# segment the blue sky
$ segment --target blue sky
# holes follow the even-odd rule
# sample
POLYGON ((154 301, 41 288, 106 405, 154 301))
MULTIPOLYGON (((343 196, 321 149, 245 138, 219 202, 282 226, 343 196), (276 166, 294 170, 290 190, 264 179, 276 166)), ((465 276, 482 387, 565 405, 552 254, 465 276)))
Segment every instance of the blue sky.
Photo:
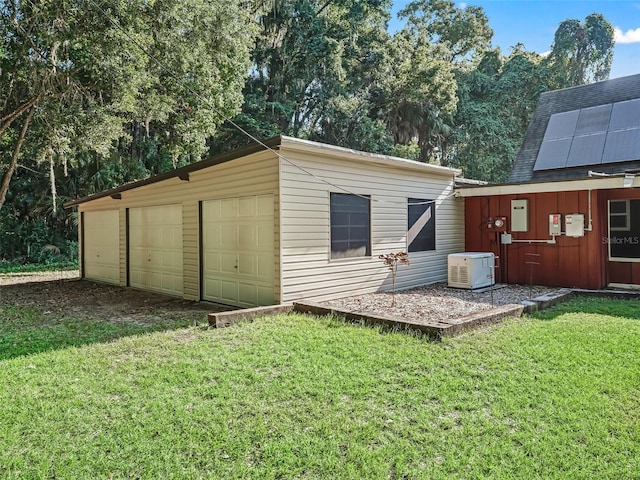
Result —
MULTIPOLYGON (((469 0, 465 2, 456 2, 457 6, 474 5, 483 7, 489 19, 490 25, 494 31, 493 44, 500 47, 505 55, 511 51, 510 47, 520 42, 524 44, 527 50, 543 53, 549 51, 555 31, 561 22, 570 18, 582 21, 591 13, 601 13, 616 28, 616 43, 612 68, 610 78, 615 78, 640 73, 640 0, 469 0)), ((408 0, 394 0, 394 13, 403 8, 408 0)), ((398 28, 397 20, 393 20, 390 27, 392 31, 398 28)))

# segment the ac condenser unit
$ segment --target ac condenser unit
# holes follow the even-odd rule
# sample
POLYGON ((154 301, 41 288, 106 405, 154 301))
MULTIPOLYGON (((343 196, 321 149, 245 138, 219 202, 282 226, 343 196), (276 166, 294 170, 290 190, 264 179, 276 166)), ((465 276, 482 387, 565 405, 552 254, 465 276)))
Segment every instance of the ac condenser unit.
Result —
POLYGON ((494 285, 495 284, 494 269, 494 253, 472 252, 464 252, 466 253, 448 254, 448 287, 468 289, 476 289, 494 285))

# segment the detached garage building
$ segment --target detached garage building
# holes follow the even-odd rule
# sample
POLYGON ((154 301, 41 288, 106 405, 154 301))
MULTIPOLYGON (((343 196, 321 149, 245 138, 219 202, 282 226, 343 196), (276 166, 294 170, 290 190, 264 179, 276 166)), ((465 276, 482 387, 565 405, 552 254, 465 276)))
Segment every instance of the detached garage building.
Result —
POLYGON ((68 203, 78 208, 81 276, 88 279, 159 292, 192 300, 203 300, 244 307, 292 302, 301 299, 318 301, 388 289, 391 284, 389 272, 377 255, 408 250, 411 264, 399 268, 398 289, 447 280, 447 255, 464 249, 464 200, 453 198, 454 179, 458 170, 285 137, 268 140, 268 149, 259 144, 68 203))

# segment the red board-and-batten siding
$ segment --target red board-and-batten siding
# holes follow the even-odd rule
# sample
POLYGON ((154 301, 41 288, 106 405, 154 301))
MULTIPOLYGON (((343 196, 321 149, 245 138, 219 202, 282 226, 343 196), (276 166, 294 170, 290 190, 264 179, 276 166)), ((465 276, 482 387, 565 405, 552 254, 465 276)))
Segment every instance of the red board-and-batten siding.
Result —
POLYGON ((535 243, 514 243, 510 245, 500 245, 499 234, 487 228, 488 217, 506 216, 509 230, 515 240, 549 240, 549 214, 562 213, 564 231, 564 219, 566 214, 581 213, 585 218, 585 227, 588 228, 589 191, 585 190, 479 196, 465 198, 465 229, 466 233, 465 250, 470 251, 490 251, 499 257, 500 268, 496 270, 497 282, 527 284, 532 280, 534 284, 541 285, 595 289, 604 288, 610 283, 640 284, 640 263, 618 262, 608 262, 608 246, 606 240, 608 235, 607 200, 640 198, 640 192, 636 189, 616 189, 612 190, 591 190, 592 231, 585 231, 585 237, 573 238, 562 235, 556 239, 557 244, 535 243), (511 232, 511 201, 515 199, 528 199, 529 227, 528 232, 511 232), (526 262, 538 262, 533 267, 526 262))

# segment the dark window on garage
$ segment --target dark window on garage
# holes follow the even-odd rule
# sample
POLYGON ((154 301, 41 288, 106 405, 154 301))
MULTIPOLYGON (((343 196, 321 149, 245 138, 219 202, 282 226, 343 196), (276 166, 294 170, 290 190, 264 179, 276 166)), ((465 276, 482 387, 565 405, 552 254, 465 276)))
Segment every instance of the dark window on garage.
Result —
POLYGON ((330 193, 330 202, 331 259, 371 256, 370 225, 370 198, 366 196, 352 195, 354 194, 330 193))
POLYGON ((408 252, 412 252, 431 251, 436 249, 435 234, 436 236, 435 219, 435 201, 427 199, 408 198, 408 225, 407 244, 408 252))

